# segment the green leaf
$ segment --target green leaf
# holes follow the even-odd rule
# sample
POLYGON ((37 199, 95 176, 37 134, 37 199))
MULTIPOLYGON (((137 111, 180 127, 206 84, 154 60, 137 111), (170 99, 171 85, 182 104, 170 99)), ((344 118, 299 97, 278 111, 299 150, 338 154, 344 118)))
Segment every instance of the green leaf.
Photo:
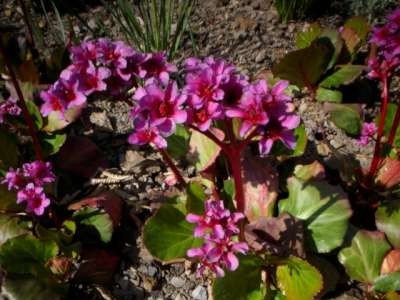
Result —
POLYGON ((297 178, 293 177, 288 179, 288 184, 289 198, 284 200, 279 201, 279 209, 280 213, 287 212, 299 219, 304 220, 304 224, 307 244, 311 249, 321 253, 326 253, 342 244, 348 226, 348 222, 352 212, 346 195, 339 186, 333 186, 321 181, 303 181, 297 178))
POLYGON ((355 136, 359 134, 362 126, 362 122, 360 116, 358 112, 352 108, 346 105, 341 105, 337 104, 330 112, 330 119, 338 128, 342 129, 347 133, 355 136))
POLYGON ((316 92, 316 96, 315 97, 318 101, 323 102, 334 102, 338 103, 342 102, 342 94, 340 91, 327 89, 322 87, 319 87, 316 92))
POLYGON ((204 203, 207 197, 201 184, 194 182, 192 182, 187 186, 186 191, 187 197, 186 202, 186 206, 187 212, 189 212, 197 214, 202 214, 204 211, 204 203))
POLYGON ((10 167, 16 167, 18 164, 18 160, 19 152, 15 137, 14 137, 10 134, 4 130, 0 130, 0 170, 4 171, 6 172, 9 168, 10 167))
POLYGON ((343 46, 343 41, 338 31, 333 29, 324 29, 320 36, 321 40, 323 38, 328 38, 333 46, 334 48, 334 52, 328 65, 327 69, 331 69, 336 63, 339 56, 342 50, 343 46))
POLYGON ((33 118, 34 124, 35 124, 37 129, 39 130, 42 129, 43 125, 43 121, 42 116, 39 109, 36 104, 32 101, 26 101, 26 105, 30 114, 33 118))
POLYGON ((10 300, 34 300, 45 299, 58 300, 63 299, 67 291, 66 286, 61 284, 46 282, 37 278, 29 277, 24 278, 20 276, 17 278, 10 278, 7 276, 4 283, 2 287, 2 293, 10 300))
MULTIPOLYGON (((214 163, 220 152, 221 148, 215 143, 210 139, 203 134, 197 131, 193 131, 191 135, 189 145, 190 143, 190 151, 188 157, 189 161, 194 162, 195 166, 198 171, 203 171, 209 167, 214 163)), ((215 136, 218 136, 221 141, 224 137, 223 131, 216 129, 214 129, 215 136)))
POLYGON ((24 221, 18 217, 14 217, 6 215, 0 215, 0 245, 1 245, 9 239, 13 238, 20 235, 25 234, 29 232, 29 227, 31 227, 31 222, 24 221))
POLYGON ((287 259, 285 264, 278 266, 276 272, 278 286, 286 297, 287 300, 307 300, 312 299, 323 289, 323 280, 322 276, 316 268, 311 265, 306 261, 294 256, 292 256, 287 259))
POLYGON ((51 134, 45 133, 41 135, 41 142, 43 149, 45 152, 47 156, 57 153, 64 144, 66 140, 67 136, 66 134, 51 134))
POLYGON ((189 149, 189 144, 190 134, 188 130, 183 126, 181 125, 177 125, 175 133, 167 138, 168 146, 167 150, 170 155, 175 159, 179 159, 185 156, 189 149))
POLYGON ((180 258, 184 258, 188 249, 200 246, 203 240, 193 237, 194 224, 188 223, 185 219, 185 215, 171 204, 164 204, 153 217, 148 220, 144 227, 143 237, 145 246, 154 257, 163 261, 168 261, 180 258))
POLYGON ((301 165, 301 164, 295 166, 294 172, 293 172, 296 177, 301 180, 306 181, 313 179, 320 179, 324 178, 325 174, 325 170, 322 164, 317 161, 314 161, 313 163, 305 165, 301 165))
POLYGON ((239 256, 239 265, 238 269, 232 272, 227 271, 224 277, 215 279, 213 286, 213 293, 214 299, 221 300, 263 300, 265 296, 262 287, 261 275, 262 267, 262 263, 261 259, 255 256, 247 256, 239 256))
POLYGON ((0 209, 9 212, 19 212, 23 210, 20 205, 19 206, 16 202, 16 193, 14 192, 8 191, 6 186, 2 184, 0 184, 0 209))
POLYGON ((387 202, 380 205, 375 214, 376 221, 376 225, 379 230, 385 233, 386 237, 393 246, 399 248, 400 246, 400 205, 398 200, 393 202, 387 202))
POLYGON ((351 83, 360 76, 363 71, 366 67, 362 65, 345 65, 338 68, 340 69, 336 71, 331 75, 325 78, 320 84, 320 86, 327 88, 337 88, 342 85, 347 85, 351 83))
POLYGON ((334 52, 334 47, 328 38, 320 38, 312 42, 312 43, 309 47, 291 52, 286 55, 273 69, 274 76, 279 78, 288 80, 299 87, 304 87, 313 88, 317 83, 326 70, 334 52))
POLYGON ((65 118, 61 118, 58 112, 51 112, 48 116, 45 123, 43 130, 47 132, 52 132, 60 130, 64 128, 77 119, 80 115, 83 108, 84 107, 75 107, 68 109, 65 113, 65 118))
POLYGON ((77 221, 79 225, 85 226, 95 230, 102 242, 107 243, 111 241, 113 230, 113 224, 110 215, 96 208, 90 207, 85 207, 73 213, 73 218, 77 221))
POLYGON ((379 277, 375 280, 373 288, 375 291, 384 292, 396 291, 400 291, 400 272, 394 272, 392 273, 386 274, 379 277))
POLYGON ((322 30, 321 26, 317 23, 314 23, 310 25, 310 26, 306 31, 300 32, 297 34, 296 39, 296 47, 299 49, 305 48, 310 46, 313 41, 319 37, 322 32, 322 30))
POLYGON ((341 250, 338 256, 340 262, 345 268, 348 275, 354 280, 372 284, 379 275, 383 259, 388 250, 390 250, 390 245, 386 242, 384 234, 378 231, 372 232, 373 231, 360 230, 354 237, 350 246, 341 250))
POLYGON ((296 145, 295 149, 288 149, 282 142, 278 141, 274 144, 272 151, 273 155, 280 156, 286 158, 297 157, 303 155, 304 152, 306 148, 308 140, 307 135, 304 124, 299 125, 294 131, 294 133, 296 141, 296 145))
POLYGON ((48 260, 58 254, 59 250, 57 244, 53 241, 42 241, 30 235, 20 235, 6 241, 0 248, 0 264, 8 273, 40 275, 46 272, 45 265, 48 260))
POLYGON ((361 40, 365 40, 370 30, 370 26, 366 18, 365 18, 361 16, 354 16, 346 21, 343 27, 345 28, 349 28, 355 31, 358 36, 361 40))

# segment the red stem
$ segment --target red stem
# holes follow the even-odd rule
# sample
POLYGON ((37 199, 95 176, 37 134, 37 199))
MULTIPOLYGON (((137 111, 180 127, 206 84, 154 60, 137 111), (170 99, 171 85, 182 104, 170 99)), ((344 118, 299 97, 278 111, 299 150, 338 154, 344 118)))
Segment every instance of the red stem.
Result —
POLYGON ((172 171, 179 182, 179 183, 183 188, 186 184, 186 182, 179 171, 169 155, 164 149, 158 148, 157 148, 160 153, 170 169, 172 171))
POLYGON ((374 153, 369 172, 368 174, 370 179, 374 177, 378 168, 378 167, 381 160, 380 154, 381 156, 381 140, 383 136, 384 130, 384 126, 387 113, 388 101, 388 76, 386 75, 381 78, 382 82, 383 88, 381 96, 381 107, 380 111, 381 111, 379 123, 378 128, 377 138, 375 146, 374 153))
POLYGON ((2 54, 10 76, 18 96, 18 104, 22 110, 23 117, 28 127, 29 133, 32 138, 33 142, 34 152, 35 150, 35 156, 37 160, 43 160, 43 154, 41 146, 39 141, 34 123, 32 118, 27 107, 23 94, 20 87, 15 73, 7 55, 5 47, 2 39, 2 35, 0 32, 0 50, 2 54))
POLYGON ((235 191, 235 197, 238 211, 243 213, 245 209, 245 201, 243 185, 242 177, 241 158, 242 147, 237 147, 233 145, 227 148, 228 151, 226 152, 228 160, 230 164, 233 177, 234 181, 235 191))
POLYGON ((388 143, 391 147, 392 146, 396 135, 397 130, 399 126, 400 120, 400 105, 398 105, 397 108, 396 112, 392 125, 389 136, 388 143))

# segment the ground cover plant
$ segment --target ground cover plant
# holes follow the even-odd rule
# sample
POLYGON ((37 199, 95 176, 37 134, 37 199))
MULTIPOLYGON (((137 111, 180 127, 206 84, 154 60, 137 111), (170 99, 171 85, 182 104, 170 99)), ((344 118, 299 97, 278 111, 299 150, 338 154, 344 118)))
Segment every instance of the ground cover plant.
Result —
MULTIPOLYGON (((0 33, 1 66, 4 82, 0 111, 0 264, 2 272, 2 293, 11 299, 64 299, 82 297, 77 286, 86 285, 99 290, 110 282, 122 259, 120 237, 126 217, 126 204, 114 190, 89 188, 94 176, 100 172, 108 174, 105 183, 119 183, 126 179, 106 171, 109 163, 97 145, 87 138, 74 134, 73 127, 81 118, 90 103, 98 99, 123 103, 130 106, 129 118, 134 127, 126 138, 126 144, 153 150, 159 154, 169 171, 165 178, 167 189, 159 206, 141 225, 143 245, 155 259, 165 264, 190 261, 189 271, 211 282, 213 299, 330 299, 350 281, 361 299, 397 299, 400 289, 399 228, 400 222, 399 187, 400 107, 394 99, 391 84, 398 78, 400 62, 400 8, 387 15, 383 24, 371 27, 363 17, 352 17, 337 29, 313 24, 297 36, 296 45, 298 49, 288 53, 278 61, 267 76, 249 77, 227 60, 213 56, 189 57, 178 63, 169 60, 178 49, 179 41, 169 44, 169 34, 158 40, 154 26, 145 34, 135 31, 129 40, 144 39, 139 46, 103 37, 68 43, 69 62, 56 53, 44 58, 35 54, 32 40, 22 44, 9 33, 0 33), (331 121, 362 145, 375 144, 368 168, 351 169, 347 174, 307 157, 308 137, 294 99, 302 91, 310 96, 310 101, 326 104, 331 121), (359 89, 358 80, 379 89, 379 107, 375 119, 366 120, 346 98, 348 89, 359 89), (189 177, 183 171, 181 161, 195 167, 195 176, 189 177)), ((165 21, 161 15, 149 17, 146 24, 165 21)), ((180 16, 185 24, 190 9, 180 16)), ((157 2, 148 3, 155 11, 157 2)))

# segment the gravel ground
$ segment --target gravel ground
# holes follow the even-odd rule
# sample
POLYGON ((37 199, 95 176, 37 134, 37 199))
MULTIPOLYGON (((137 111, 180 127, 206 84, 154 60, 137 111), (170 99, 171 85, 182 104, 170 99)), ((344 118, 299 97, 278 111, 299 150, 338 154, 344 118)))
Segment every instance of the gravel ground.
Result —
MULTIPOLYGON (((129 117, 129 108, 126 103, 98 100, 91 103, 82 117, 82 122, 70 129, 76 133, 90 137, 107 155, 113 166, 111 170, 115 173, 132 175, 132 181, 124 184, 111 186, 128 204, 134 232, 127 232, 123 259, 113 287, 106 293, 117 299, 190 299, 203 300, 210 299, 210 287, 207 279, 197 279, 189 262, 164 265, 154 260, 142 245, 140 234, 140 227, 159 205, 161 194, 167 190, 164 181, 166 169, 159 155, 148 148, 138 148, 127 145, 126 138, 132 127, 129 117)), ((301 31, 314 21, 334 27, 340 26, 343 20, 339 15, 329 15, 316 20, 280 23, 277 13, 269 0, 206 0, 198 1, 191 24, 196 44, 195 50, 189 39, 184 40, 182 56, 177 58, 177 63, 192 55, 222 57, 236 64, 241 71, 253 78, 262 71, 268 69, 283 56, 294 47, 294 39, 296 32, 301 31)), ((305 125, 310 142, 307 150, 308 160, 319 159, 335 165, 338 160, 343 164, 350 159, 358 165, 366 166, 374 144, 359 147, 354 139, 347 136, 330 121, 323 104, 313 102, 304 94, 300 94, 294 101, 305 125)), ((115 37, 122 36, 102 7, 93 7, 88 14, 83 12, 82 16, 91 28, 96 29, 97 22, 102 22, 109 30, 108 35, 115 37)), ((17 6, 15 1, 9 0, 0 14, 0 21, 5 22, 10 21, 22 27, 21 11, 17 6)), ((90 36, 89 31, 76 23, 72 28, 79 37, 90 36)), ((41 17, 36 17, 35 22, 44 28, 49 27, 41 17)), ((53 38, 47 34, 45 38, 49 47, 56 45, 53 38)), ((194 168, 185 168, 184 172, 187 177, 194 176, 194 168)))

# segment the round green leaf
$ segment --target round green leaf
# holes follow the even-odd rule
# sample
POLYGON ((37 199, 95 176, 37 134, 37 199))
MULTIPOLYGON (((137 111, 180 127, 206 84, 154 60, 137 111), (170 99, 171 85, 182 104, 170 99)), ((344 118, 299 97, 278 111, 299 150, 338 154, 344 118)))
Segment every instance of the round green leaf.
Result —
POLYGON ((197 214, 202 214, 204 211, 204 203, 207 197, 201 184, 194 182, 191 183, 187 185, 186 192, 187 197, 186 200, 186 208, 187 212, 189 212, 197 214))
POLYGON ((386 234, 386 236, 391 244, 396 247, 400 247, 400 205, 397 200, 396 202, 382 204, 377 210, 375 215, 376 219, 376 225, 378 229, 386 234))
POLYGON ((322 31, 321 27, 318 23, 314 23, 310 25, 310 26, 306 31, 300 32, 297 34, 296 39, 296 47, 299 49, 305 48, 311 45, 311 44, 315 39, 319 37, 322 31))
POLYGON ((350 247, 345 248, 340 251, 338 257, 340 262, 345 268, 347 273, 352 279, 367 283, 373 283, 375 279, 379 276, 382 262, 386 253, 391 247, 386 241, 383 233, 377 231, 373 232, 372 231, 360 230, 354 237, 350 247))
POLYGON ((346 85, 349 84, 359 77, 365 68, 365 66, 361 65, 343 65, 335 72, 331 75, 325 78, 320 84, 320 86, 327 88, 337 88, 342 85, 346 85))
POLYGON ((392 273, 386 274, 379 277, 375 280, 373 288, 377 291, 382 292, 400 291, 400 272, 394 272, 392 273))
POLYGON ((184 214, 172 205, 168 204, 164 204, 155 215, 148 220, 144 227, 143 237, 145 246, 153 256, 163 261, 168 261, 179 258, 184 258, 188 249, 200 246, 203 240, 193 237, 194 225, 187 222, 184 214))
POLYGON ((328 38, 318 38, 312 42, 310 46, 299 50, 293 51, 287 54, 273 69, 274 76, 277 77, 288 80, 299 87, 307 87, 314 86, 320 79, 326 70, 335 50, 331 42, 328 38))
POLYGON ((42 241, 30 235, 21 235, 6 241, 0 248, 0 264, 6 271, 10 273, 39 275, 45 272, 45 265, 48 260, 58 254, 59 250, 56 242, 47 240, 48 241, 42 241))
POLYGON ((330 118, 333 123, 339 128, 343 129, 347 133, 351 135, 358 135, 361 130, 362 122, 359 113, 355 110, 348 106, 342 105, 337 105, 330 113, 330 118))
POLYGON ((178 159, 182 158, 188 152, 189 148, 189 144, 190 134, 188 130, 183 126, 181 125, 177 125, 175 133, 170 136, 167 138, 168 146, 167 151, 173 158, 178 159))
POLYGON ((40 130, 43 126, 43 121, 42 116, 39 109, 36 104, 32 101, 26 101, 26 105, 30 114, 32 117, 37 129, 40 130))
POLYGON ((325 102, 331 102, 340 103, 342 100, 342 96, 343 96, 341 92, 336 90, 326 89, 328 88, 319 87, 316 92, 316 96, 315 96, 318 101, 325 102))
POLYGON ((17 217, 14 217, 6 215, 0 215, 0 245, 1 245, 9 239, 29 232, 29 227, 31 226, 30 222, 24 221, 17 217))
POLYGON ((306 261, 294 256, 288 258, 285 264, 278 266, 276 272, 278 286, 286 297, 287 300, 307 300, 312 299, 323 289, 323 280, 322 276, 316 268, 311 265, 306 261))
POLYGON ((46 155, 52 155, 58 152, 60 149, 64 144, 66 140, 67 136, 66 134, 51 134, 45 133, 40 136, 44 152, 45 151, 46 155))
POLYGON ((112 220, 109 214, 96 208, 90 207, 85 207, 73 213, 73 217, 78 223, 78 224, 85 227, 94 229, 97 233, 101 241, 107 243, 111 241, 113 230, 113 225, 112 220))
POLYGON ((225 276, 221 278, 217 278, 214 282, 213 287, 213 295, 215 300, 230 300, 234 299, 241 300, 262 300, 265 296, 263 291, 261 278, 262 262, 257 256, 240 256, 238 269, 232 272, 226 271, 225 276))
POLYGON ((279 207, 280 213, 287 212, 299 219, 304 221, 307 245, 314 250, 320 253, 324 253, 328 252, 342 244, 348 225, 348 221, 352 213, 348 199, 342 189, 338 186, 333 186, 321 181, 303 181, 297 178, 293 177, 288 179, 289 198, 279 202, 279 207))

